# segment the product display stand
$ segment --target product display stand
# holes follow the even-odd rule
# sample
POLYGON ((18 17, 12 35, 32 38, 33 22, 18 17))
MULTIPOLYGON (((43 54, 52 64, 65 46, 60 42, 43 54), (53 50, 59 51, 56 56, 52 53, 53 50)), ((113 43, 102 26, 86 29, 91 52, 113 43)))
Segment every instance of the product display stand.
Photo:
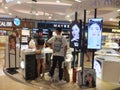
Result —
MULTIPOLYGON (((16 73, 19 73, 16 70, 19 67, 18 65, 20 64, 17 65, 17 61, 16 61, 17 59, 16 58, 17 55, 16 55, 17 53, 16 52, 17 52, 17 49, 16 49, 16 38, 15 38, 15 49, 12 49, 9 47, 9 45, 8 45, 8 49, 9 51, 8 51, 8 67, 6 68, 8 73, 10 73, 10 74, 16 74, 16 73), (18 66, 18 67, 17 67, 18 66)), ((9 41, 8 44, 9 44, 9 41)), ((6 52, 7 53, 7 52, 6 52)))
MULTIPOLYGON (((92 53, 92 67, 90 68, 85 68, 84 65, 84 49, 83 49, 85 46, 85 37, 86 23, 86 10, 84 10, 84 29, 82 35, 82 41, 83 39, 82 44, 83 48, 82 49, 81 57, 82 63, 81 64, 82 70, 78 71, 78 84, 80 87, 81 88, 95 88, 96 86, 96 76, 95 69, 93 69, 94 65, 94 51, 95 51, 93 48, 92 53)), ((96 16, 96 8, 95 10, 95 18, 96 16)))

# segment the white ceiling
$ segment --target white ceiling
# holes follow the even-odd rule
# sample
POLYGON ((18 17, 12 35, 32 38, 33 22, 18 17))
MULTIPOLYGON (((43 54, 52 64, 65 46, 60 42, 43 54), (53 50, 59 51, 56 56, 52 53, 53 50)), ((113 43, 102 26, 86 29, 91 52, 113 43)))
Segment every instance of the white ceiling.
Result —
POLYGON ((115 21, 119 19, 116 19, 116 16, 118 16, 118 12, 115 10, 118 10, 120 7, 120 1, 120 0, 118 0, 119 2, 118 4, 116 4, 115 0, 81 0, 81 2, 77 2, 74 0, 61 0, 61 2, 60 3, 56 3, 56 0, 37 0, 37 2, 33 2, 32 0, 0 0, 0 13, 1 17, 6 17, 6 15, 9 15, 14 17, 27 18, 31 19, 46 20, 74 20, 74 14, 76 10, 78 13, 78 19, 83 19, 84 15, 84 10, 87 10, 87 18, 94 17, 94 9, 97 8, 97 17, 103 17, 104 21, 108 21, 110 18, 115 21), (20 3, 22 4, 17 4, 18 1, 22 2, 20 3), (8 1, 10 2, 5 2, 8 1), (51 19, 50 17, 51 15, 51 19), (107 2, 108 1, 110 2, 107 2), (112 4, 113 3, 115 4, 112 4))

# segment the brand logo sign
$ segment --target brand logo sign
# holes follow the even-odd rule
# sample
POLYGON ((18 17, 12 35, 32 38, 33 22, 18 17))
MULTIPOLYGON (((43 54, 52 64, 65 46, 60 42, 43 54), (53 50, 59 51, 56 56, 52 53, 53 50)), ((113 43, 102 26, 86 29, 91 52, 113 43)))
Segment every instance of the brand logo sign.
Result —
POLYGON ((14 20, 14 24, 17 26, 21 25, 20 24, 20 19, 19 18, 15 18, 14 20))
POLYGON ((6 21, 8 22, 4 21, 0 21, 0 27, 12 27, 12 22, 10 21, 6 21))

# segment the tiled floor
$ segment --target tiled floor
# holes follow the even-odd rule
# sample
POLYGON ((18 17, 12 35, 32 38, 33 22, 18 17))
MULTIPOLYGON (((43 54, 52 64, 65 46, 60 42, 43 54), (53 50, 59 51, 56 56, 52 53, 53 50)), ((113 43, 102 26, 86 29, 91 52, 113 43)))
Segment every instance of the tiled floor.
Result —
MULTIPOLYGON (((97 84, 96 88, 91 88, 87 89, 79 88, 77 84, 73 84, 72 82, 60 85, 56 83, 51 83, 47 80, 49 79, 43 80, 39 81, 41 82, 36 82, 35 80, 29 81, 25 81, 23 77, 22 76, 21 70, 17 70, 19 71, 19 74, 14 74, 13 76, 8 74, 6 75, 3 71, 4 61, 3 57, 4 58, 3 50, 0 50, 0 90, 120 90, 120 86, 119 84, 115 84, 107 82, 104 82, 98 79, 97 79, 96 83, 97 81, 96 85, 97 84)), ((85 63, 85 65, 87 65, 90 63, 85 63)))

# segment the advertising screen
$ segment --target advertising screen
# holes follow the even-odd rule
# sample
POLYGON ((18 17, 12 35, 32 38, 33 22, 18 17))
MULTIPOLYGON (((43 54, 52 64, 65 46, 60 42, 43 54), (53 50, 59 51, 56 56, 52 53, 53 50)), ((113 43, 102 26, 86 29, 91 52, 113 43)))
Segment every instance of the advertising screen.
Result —
POLYGON ((80 48, 80 47, 81 43, 80 45, 81 41, 81 30, 82 24, 76 21, 75 21, 69 26, 71 27, 70 32, 70 47, 75 48, 80 48))
POLYGON ((103 22, 102 18, 90 18, 88 22, 88 35, 87 48, 90 49, 101 49, 101 45, 102 41, 101 43, 102 39, 102 22, 103 22))

